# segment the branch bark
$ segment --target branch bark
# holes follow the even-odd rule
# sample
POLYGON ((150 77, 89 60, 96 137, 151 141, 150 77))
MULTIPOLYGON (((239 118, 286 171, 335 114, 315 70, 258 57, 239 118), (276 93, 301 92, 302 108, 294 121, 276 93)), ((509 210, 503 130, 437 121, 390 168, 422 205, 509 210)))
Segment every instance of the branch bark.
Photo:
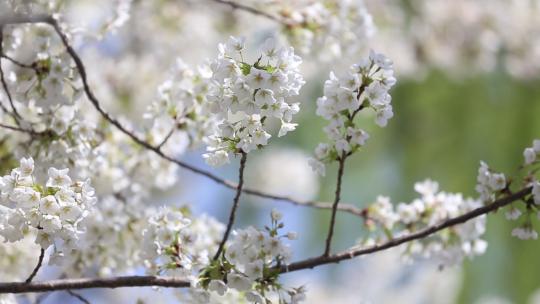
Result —
POLYGON ((32 273, 30 275, 25 281, 25 283, 30 283, 37 274, 37 273, 39 270, 41 268, 45 253, 45 249, 41 248, 39 257, 38 262, 32 273))
POLYGON ((71 290, 95 288, 109 288, 132 287, 158 286, 163 287, 170 287, 177 288, 190 286, 190 282, 185 280, 169 277, 145 276, 125 276, 121 277, 102 278, 65 279, 53 280, 42 282, 32 282, 28 283, 22 282, 0 283, 0 294, 11 293, 46 292, 61 290, 71 290))
POLYGON ((211 0, 211 1, 225 5, 226 5, 234 9, 245 11, 254 15, 263 17, 276 22, 280 23, 284 25, 289 25, 286 21, 278 17, 258 9, 233 1, 225 0, 211 0))
POLYGON ((286 265, 284 265, 279 269, 282 273, 314 268, 325 264, 338 263, 342 261, 392 248, 415 240, 422 239, 444 229, 460 224, 464 223, 472 219, 491 212, 522 199, 531 193, 530 187, 500 199, 490 204, 473 210, 458 217, 452 218, 435 225, 431 226, 410 234, 390 240, 385 243, 376 245, 370 247, 359 249, 352 249, 328 256, 322 256, 311 258, 286 265))
POLYGON ((339 160, 339 165, 337 177, 337 183, 335 193, 335 197, 334 202, 332 206, 332 211, 329 229, 326 240, 325 250, 323 256, 329 256, 331 249, 331 244, 333 236, 335 224, 337 209, 341 197, 342 179, 343 177, 346 158, 347 158, 346 153, 343 153, 341 158, 339 160))
MULTIPOLYGON (((320 266, 328 264, 337 263, 360 256, 386 250, 409 242, 427 237, 437 232, 450 227, 467 222, 472 219, 497 210, 516 201, 524 198, 531 193, 531 188, 528 187, 500 199, 488 205, 473 210, 460 216, 445 221, 408 235, 390 240, 385 243, 359 249, 353 248, 343 252, 327 256, 319 256, 292 263, 288 265, 284 265, 279 268, 280 273, 285 273, 307 269, 311 269, 320 266)), ((130 276, 128 277, 115 277, 103 279, 63 279, 40 282, 36 282, 26 283, 22 282, 0 283, 0 294, 13 293, 45 292, 59 290, 99 288, 140 287, 148 286, 171 287, 190 287, 190 282, 176 278, 172 278, 151 276, 130 276)))
MULTIPOLYGON (((17 124, 18 125, 20 125, 19 120, 21 117, 18 112, 14 104, 13 98, 11 94, 7 83, 5 78, 5 74, 2 65, 2 60, 3 56, 1 57, 0 58, 0 81, 10 104, 13 112, 12 113, 7 111, 3 106, 2 108, 10 115, 11 115, 17 124)), ((3 33, 4 25, 0 24, 0 54, 3 54, 3 33)))
POLYGON ((213 260, 217 260, 223 251, 226 242, 229 236, 236 217, 236 213, 239 203, 239 199, 241 195, 242 189, 244 182, 244 172, 247 160, 247 153, 241 151, 241 158, 239 172, 239 181, 235 197, 233 203, 225 233, 216 253, 213 258, 213 260))

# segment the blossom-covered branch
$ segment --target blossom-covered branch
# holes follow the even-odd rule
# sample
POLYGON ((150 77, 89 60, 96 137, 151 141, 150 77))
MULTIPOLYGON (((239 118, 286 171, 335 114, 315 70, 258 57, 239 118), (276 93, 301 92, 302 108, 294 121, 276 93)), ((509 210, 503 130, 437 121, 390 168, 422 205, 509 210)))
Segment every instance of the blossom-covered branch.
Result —
POLYGON ((283 272, 290 272, 317 267, 326 264, 337 263, 360 256, 374 253, 392 248, 406 243, 425 238, 447 228, 464 223, 470 220, 497 210, 514 202, 523 199, 531 193, 531 188, 525 188, 515 193, 502 198, 486 206, 480 207, 462 215, 445 221, 432 226, 427 227, 417 232, 392 239, 387 242, 364 248, 357 249, 353 248, 349 250, 328 256, 320 256, 292 263, 288 265, 284 265, 279 269, 283 272))
MULTIPOLYGON (((337 263, 357 257, 382 251, 410 242, 427 237, 447 228, 464 223, 470 220, 497 210, 514 202, 523 199, 531 193, 531 188, 525 188, 517 192, 499 199, 492 203, 482 207, 473 210, 467 213, 426 228, 417 232, 390 240, 384 243, 372 246, 366 248, 352 249, 327 256, 322 256, 311 258, 286 265, 279 266, 279 272, 284 273, 314 268, 320 266, 328 264, 337 263)), ((173 278, 150 276, 133 276, 129 277, 115 277, 104 279, 64 279, 41 282, 25 283, 0 283, 0 293, 13 293, 44 292, 58 290, 95 288, 111 288, 145 286, 176 287, 190 287, 190 282, 184 280, 173 278)))
MULTIPOLYGON (((84 92, 92 104, 101 115, 105 119, 125 134, 142 147, 155 153, 162 158, 177 165, 182 168, 207 178, 230 189, 234 190, 238 188, 237 184, 228 180, 218 177, 210 172, 184 162, 166 154, 160 149, 160 145, 155 146, 142 139, 133 132, 129 130, 107 112, 103 108, 88 83, 86 68, 82 60, 78 54, 70 44, 67 37, 63 32, 55 19, 48 15, 28 16, 19 15, 21 16, 0 16, 0 25, 28 23, 45 23, 52 26, 60 37, 67 51, 72 58, 78 71, 81 76, 84 92)), ((332 209, 332 204, 326 202, 310 201, 302 201, 286 196, 276 195, 249 188, 243 188, 242 192, 259 197, 291 203, 300 206, 305 206, 320 209, 332 209)), ((363 217, 363 210, 352 205, 342 203, 337 208, 338 210, 349 213, 359 217, 363 217)))

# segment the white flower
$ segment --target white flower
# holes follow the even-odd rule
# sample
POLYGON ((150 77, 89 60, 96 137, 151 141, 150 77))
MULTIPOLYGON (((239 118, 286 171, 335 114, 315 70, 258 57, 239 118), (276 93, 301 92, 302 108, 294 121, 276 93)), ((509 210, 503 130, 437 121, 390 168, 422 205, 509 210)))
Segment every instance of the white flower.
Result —
POLYGON ((394 116, 391 106, 386 106, 376 111, 376 122, 378 126, 384 127, 387 125, 387 121, 394 116))
POLYGON ((29 157, 30 158, 22 158, 20 161, 20 168, 21 176, 26 177, 26 176, 30 176, 33 172, 34 168, 34 162, 33 158, 29 157))
POLYGON ((344 152, 348 152, 352 149, 351 148, 348 141, 344 139, 340 139, 335 142, 335 147, 336 151, 340 154, 344 152))
POLYGON ((532 193, 535 204, 540 204, 540 183, 539 181, 535 181, 532 186, 532 193))
POLYGON ((328 144, 323 143, 319 143, 315 150, 315 155, 317 158, 318 159, 325 159, 328 155, 330 151, 330 148, 328 144))
POLYGON ((533 147, 534 151, 538 154, 540 154, 540 139, 537 139, 533 141, 533 147))
POLYGON ((263 304, 266 303, 265 299, 259 293, 255 291, 248 291, 245 296, 247 301, 251 303, 259 304, 263 304))
POLYGON ((44 232, 48 234, 52 234, 56 232, 61 229, 62 226, 60 218, 58 216, 46 215, 45 215, 41 221, 40 224, 43 229, 44 232))
POLYGON ((252 136, 253 143, 256 145, 267 145, 268 141, 268 139, 272 136, 264 130, 260 129, 258 130, 256 130, 252 136))
POLYGON ((287 235, 286 235, 289 240, 296 240, 298 238, 298 234, 295 232, 288 232, 287 235))
POLYGON ((487 202, 492 201, 495 199, 497 192, 504 189, 506 186, 506 179, 504 174, 500 173, 493 173, 485 162, 481 162, 478 172, 477 182, 476 189, 480 196, 481 200, 487 202))
POLYGON ((222 150, 217 151, 213 152, 203 154, 203 157, 208 164, 214 167, 218 167, 228 163, 230 162, 229 157, 227 152, 222 150))
POLYGON ((241 52, 244 49, 245 45, 245 37, 238 37, 230 36, 229 40, 227 43, 227 48, 231 50, 233 50, 237 52, 241 52))
POLYGON ((295 127, 299 124, 293 123, 289 123, 282 121, 282 123, 280 129, 278 133, 278 137, 281 137, 287 134, 288 132, 293 131, 297 128, 295 127))
POLYGON ((512 236, 516 237, 522 240, 527 240, 532 239, 537 240, 538 236, 537 232, 535 231, 530 227, 517 227, 519 228, 514 228, 512 231, 512 236))
POLYGON ((496 191, 504 189, 506 186, 506 180, 504 174, 500 173, 496 174, 493 174, 490 179, 489 182, 490 186, 496 191))
POLYGON ((361 146, 365 145, 366 142, 369 137, 368 133, 360 129, 355 129, 351 127, 350 126, 347 130, 348 136, 350 136, 351 137, 350 142, 357 145, 361 146))
POLYGON ((537 153, 533 148, 526 148, 524 151, 525 164, 528 165, 533 163, 536 161, 537 153))
POLYGON ((47 187, 65 187, 70 186, 72 182, 70 177, 67 175, 69 171, 69 169, 63 169, 59 170, 55 168, 51 168, 48 170, 48 174, 49 178, 46 184, 47 187))
POLYGON ((48 196, 41 198, 40 203, 39 210, 44 213, 49 214, 55 214, 59 211, 60 207, 58 203, 57 202, 55 197, 51 195, 48 195, 48 196))
POLYGON ((505 213, 505 216, 507 220, 514 220, 518 219, 521 215, 522 214, 520 210, 514 207, 513 206, 510 210, 505 213))
POLYGON ((281 212, 280 212, 276 209, 272 209, 271 213, 271 217, 273 221, 277 221, 276 222, 281 220, 283 216, 281 212))
POLYGON ((274 38, 268 38, 263 44, 262 49, 262 53, 267 57, 271 59, 275 59, 278 54, 278 50, 276 47, 276 42, 274 38))
POLYGON ((436 182, 429 179, 426 180, 420 183, 415 183, 414 187, 415 191, 424 196, 432 196, 439 191, 439 184, 436 182))
POLYGON ((325 169, 326 167, 324 163, 314 158, 310 158, 308 161, 309 164, 314 171, 318 174, 322 176, 325 176, 326 171, 325 169))
POLYGON ((262 278, 263 272, 263 263, 260 259, 256 261, 252 262, 245 265, 245 269, 244 272, 246 276, 253 280, 257 279, 262 278))
POLYGON ((231 273, 227 275, 227 280, 229 288, 233 288, 240 291, 245 291, 250 290, 252 285, 252 281, 246 277, 237 274, 231 273))
POLYGON ((226 284, 222 281, 220 280, 211 280, 208 286, 208 289, 217 293, 221 296, 222 296, 227 292, 228 288, 226 284))

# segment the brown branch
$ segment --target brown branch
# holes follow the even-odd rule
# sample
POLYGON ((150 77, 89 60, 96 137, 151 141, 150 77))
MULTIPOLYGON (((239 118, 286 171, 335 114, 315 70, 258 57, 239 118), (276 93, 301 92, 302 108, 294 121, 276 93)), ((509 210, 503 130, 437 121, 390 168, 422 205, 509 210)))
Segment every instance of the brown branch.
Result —
MULTIPOLYGON (((460 224, 464 223, 472 219, 497 210, 516 201, 524 198, 532 192, 530 187, 504 197, 488 205, 473 210, 460 216, 450 219, 408 235, 390 240, 385 243, 361 249, 353 249, 325 257, 326 256, 320 256, 296 262, 288 265, 284 265, 279 268, 280 273, 284 273, 314 268, 320 266, 333 263, 338 263, 342 261, 352 259, 356 257, 382 251, 419 239, 425 238, 441 230, 460 224)), ((149 276, 132 276, 128 277, 113 277, 105 279, 63 279, 40 282, 34 282, 28 283, 20 282, 0 283, 0 294, 13 293, 45 292, 61 290, 99 288, 140 287, 149 286, 172 287, 180 288, 190 286, 190 282, 176 278, 149 276)))
POLYGON ((276 22, 280 23, 284 25, 288 25, 288 22, 278 17, 263 11, 234 1, 226 0, 211 0, 211 1, 225 5, 229 6, 233 9, 241 10, 250 13, 254 15, 263 17, 276 22))
POLYGON ((37 273, 39 270, 41 268, 45 253, 45 249, 41 248, 39 257, 38 262, 33 271, 30 275, 25 281, 25 283, 30 283, 37 274, 37 273))
POLYGON ((333 236, 335 224, 337 209, 338 205, 340 201, 342 184, 342 180, 344 172, 345 163, 347 155, 344 151, 339 159, 339 167, 337 177, 337 183, 335 193, 335 197, 334 202, 332 206, 332 212, 331 217, 330 224, 326 240, 325 250, 323 256, 329 256, 331 249, 331 244, 333 236))
POLYGON ((95 288, 108 288, 156 286, 165 287, 173 287, 178 288, 190 286, 190 282, 182 279, 171 277, 143 276, 125 276, 123 277, 99 278, 64 279, 53 280, 41 282, 32 282, 28 283, 22 282, 0 283, 0 294, 11 293, 46 292, 61 290, 73 290, 95 288))
POLYGON ((242 191, 242 189, 244 182, 244 172, 246 164, 247 158, 247 153, 241 151, 241 157, 239 171, 239 181, 236 193, 234 199, 225 233, 219 245, 218 249, 213 258, 213 260, 217 260, 220 256, 224 248, 225 244, 228 239, 233 225, 235 220, 236 213, 239 203, 240 196, 242 191))
POLYGON ((167 134, 162 140, 156 147, 156 148, 160 150, 168 141, 177 129, 175 125, 167 134))
POLYGON ((325 264, 338 263, 344 260, 348 260, 360 256, 382 251, 416 240, 425 238, 441 230, 460 224, 464 223, 472 219, 491 212, 522 199, 531 193, 531 188, 529 187, 502 198, 490 204, 473 210, 458 217, 452 218, 435 225, 431 226, 410 234, 390 240, 384 243, 361 249, 353 249, 332 255, 328 256, 319 256, 281 266, 279 270, 283 273, 314 268, 325 264))
POLYGON ((3 58, 4 58, 16 65, 22 68, 31 69, 35 71, 37 70, 36 66, 32 64, 26 64, 19 61, 7 55, 1 51, 0 52, 0 57, 3 58))
POLYGON ((81 302, 85 304, 91 304, 87 299, 78 293, 75 292, 71 290, 67 290, 66 292, 73 297, 77 299, 81 302))
MULTIPOLYGON (((5 92, 12 109, 13 113, 9 112, 3 107, 2 107, 7 113, 11 115, 17 124, 18 125, 20 125, 18 118, 21 118, 14 104, 14 102, 5 78, 5 74, 2 65, 2 60, 1 60, 4 56, 0 57, 0 81, 5 92)), ((0 53, 4 54, 3 53, 3 31, 4 27, 5 26, 0 23, 0 53)))
POLYGON ((31 130, 29 130, 22 128, 14 126, 7 125, 2 123, 0 123, 0 128, 10 129, 9 130, 25 133, 34 134, 35 134, 35 132, 31 130))

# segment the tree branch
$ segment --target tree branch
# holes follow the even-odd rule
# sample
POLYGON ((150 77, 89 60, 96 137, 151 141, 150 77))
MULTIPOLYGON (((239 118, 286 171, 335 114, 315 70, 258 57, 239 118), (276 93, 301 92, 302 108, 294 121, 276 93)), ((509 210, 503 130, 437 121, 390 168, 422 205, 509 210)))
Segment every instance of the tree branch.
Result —
POLYGON ((75 292, 71 290, 67 290, 66 292, 71 296, 77 299, 81 302, 85 304, 91 304, 87 299, 78 293, 75 292))
POLYGON ((16 65, 22 68, 31 69, 35 71, 36 71, 36 67, 32 64, 26 64, 19 61, 7 55, 1 51, 0 52, 0 57, 3 58, 4 58, 16 65))
MULTIPOLYGON (((531 188, 528 187, 500 199, 488 205, 473 210, 460 216, 446 220, 440 223, 423 229, 414 233, 390 240, 385 243, 361 249, 352 248, 346 251, 332 255, 326 256, 320 256, 299 261, 288 265, 284 265, 279 268, 280 273, 286 273, 305 269, 309 269, 328 264, 337 263, 360 256, 386 250, 409 242, 427 237, 441 230, 460 224, 464 223, 472 219, 497 210, 516 201, 524 198, 531 193, 531 188)), ((101 288, 138 287, 150 286, 171 287, 190 287, 190 282, 176 278, 172 278, 151 276, 130 276, 128 277, 115 277, 104 279, 63 279, 40 282, 36 282, 26 283, 22 282, 0 283, 0 294, 13 293, 44 292, 59 290, 101 288)))
POLYGON ((144 276, 125 276, 121 277, 101 278, 63 279, 40 282, 32 282, 28 283, 22 282, 0 283, 0 294, 11 293, 46 292, 61 290, 71 290, 95 288, 109 288, 132 287, 158 286, 163 287, 172 287, 177 288, 190 286, 190 282, 182 279, 170 277, 144 276))
MULTIPOLYGON (((142 147, 155 153, 162 158, 177 165, 182 168, 205 177, 227 188, 236 190, 239 186, 235 183, 219 177, 207 171, 176 159, 164 153, 158 146, 154 146, 140 138, 121 124, 104 110, 88 84, 86 69, 80 57, 71 46, 66 36, 60 28, 56 20, 51 17, 46 15, 28 16, 16 15, 18 16, 0 16, 0 26, 11 24, 36 23, 45 23, 51 25, 60 37, 66 50, 73 60, 82 80, 84 92, 94 107, 102 116, 106 120, 142 147)), ((314 201, 300 201, 287 196, 283 196, 266 193, 255 189, 243 188, 241 192, 259 197, 274 200, 278 200, 296 205, 316 208, 321 209, 331 209, 332 205, 330 203, 314 201)), ((364 218, 364 210, 351 205, 341 204, 336 209, 364 218)))
MULTIPOLYGON (((0 58, 0 81, 5 92, 12 109, 13 113, 9 112, 3 107, 2 107, 7 113, 11 115, 17 124, 17 125, 21 125, 17 119, 21 117, 18 112, 14 104, 14 102, 5 78, 5 74, 2 65, 2 60, 3 56, 1 57, 0 58)), ((0 23, 0 54, 3 54, 3 31, 4 27, 5 26, 0 23)))
POLYGON ((211 1, 225 5, 229 6, 233 9, 241 10, 250 13, 254 15, 263 17, 276 22, 280 23, 284 25, 290 25, 286 21, 278 17, 263 11, 234 1, 224 0, 211 0, 211 1))
POLYGON ((335 193, 335 197, 334 202, 332 206, 332 212, 331 217, 330 224, 326 240, 325 250, 323 256, 329 256, 331 249, 331 244, 333 236, 334 231, 337 208, 340 201, 342 184, 342 180, 344 172, 345 162, 348 155, 344 152, 339 160, 339 167, 337 177, 337 183, 335 193))
POLYGON ((32 273, 30 275, 25 281, 25 283, 30 283, 37 274, 42 265, 43 259, 44 259, 45 249, 41 248, 39 257, 38 262, 32 273))
POLYGON ((217 260, 221 254, 224 248, 226 241, 227 241, 234 223, 237 209, 239 204, 239 200, 244 182, 244 172, 246 164, 247 158, 247 153, 241 151, 241 158, 239 172, 239 181, 235 197, 234 198, 233 205, 229 217, 228 223, 222 240, 215 255, 214 254, 213 260, 217 260))
POLYGON ((475 209, 458 217, 452 218, 435 225, 431 226, 410 234, 390 240, 385 243, 376 245, 370 247, 359 249, 351 249, 343 252, 328 256, 320 256, 300 261, 288 265, 284 265, 279 269, 282 273, 314 268, 326 264, 337 263, 360 256, 382 251, 416 240, 425 238, 441 230, 460 224, 464 223, 472 219, 491 212, 495 211, 500 208, 522 199, 531 193, 531 188, 529 187, 502 198, 488 205, 475 209))

